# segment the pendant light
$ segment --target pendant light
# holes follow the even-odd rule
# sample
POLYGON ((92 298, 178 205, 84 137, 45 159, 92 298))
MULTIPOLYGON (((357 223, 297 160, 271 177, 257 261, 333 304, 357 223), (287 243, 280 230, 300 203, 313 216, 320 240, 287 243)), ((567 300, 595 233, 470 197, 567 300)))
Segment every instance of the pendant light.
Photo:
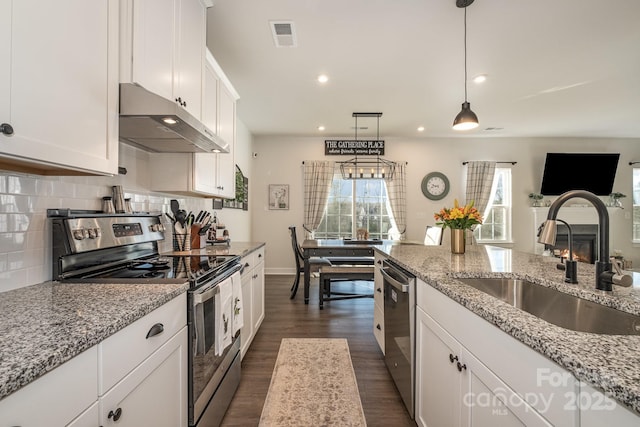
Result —
POLYGON ((465 100, 462 106, 462 111, 455 117, 453 124, 453 130, 469 130, 478 127, 479 123, 476 114, 471 110, 469 101, 467 103, 467 35, 466 12, 466 8, 474 2, 474 0, 456 0, 456 6, 459 8, 464 8, 464 67, 465 89, 465 100))

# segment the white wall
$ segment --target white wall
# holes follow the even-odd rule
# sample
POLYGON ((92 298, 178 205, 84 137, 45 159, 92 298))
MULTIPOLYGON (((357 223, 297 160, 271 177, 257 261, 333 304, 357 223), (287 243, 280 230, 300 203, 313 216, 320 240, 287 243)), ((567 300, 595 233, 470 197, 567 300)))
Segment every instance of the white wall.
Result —
MULTIPOLYGON (((134 211, 170 212, 169 201, 175 198, 186 211, 212 210, 212 199, 179 196, 149 191, 150 186, 148 169, 150 160, 147 152, 120 143, 119 164, 127 169, 128 174, 111 177, 74 177, 42 176, 0 171, 0 292, 43 282, 52 279, 50 227, 46 217, 46 208, 63 208, 101 210, 101 197, 111 194, 111 185, 122 185, 125 192, 125 197, 131 197, 134 211)), ((218 211, 218 215, 226 224, 234 241, 250 241, 250 213, 234 209, 223 209, 218 211)), ((235 160, 246 175, 250 176, 250 164, 251 136, 241 122, 237 122, 238 134, 236 145, 235 160)), ((171 250, 170 234, 161 247, 161 251, 171 250)), ((170 221, 164 217, 167 227, 170 221)))
MULTIPOLYGON (((475 160, 516 161, 516 165, 512 167, 513 181, 513 249, 529 252, 534 251, 533 218, 528 193, 539 192, 546 152, 621 152, 614 189, 627 195, 622 201, 625 209, 611 218, 611 250, 620 249, 625 257, 631 259, 635 267, 640 267, 640 248, 634 248, 631 242, 631 218, 624 215, 631 212, 632 168, 627 163, 640 160, 640 139, 621 139, 481 138, 429 139, 405 140, 386 138, 385 158, 398 161, 407 161, 407 240, 423 240, 425 225, 434 224, 433 214, 444 206, 451 206, 455 198, 464 201, 464 161, 475 160), (423 176, 432 171, 440 171, 447 175, 451 183, 451 191, 443 201, 433 202, 423 196, 420 189, 423 176)), ((267 242, 266 273, 293 273, 294 261, 287 226, 295 225, 299 231, 298 237, 302 237, 303 195, 301 166, 304 160, 346 160, 350 156, 324 156, 324 138, 254 137, 254 150, 258 156, 252 160, 253 182, 251 200, 253 239, 267 242), (290 184, 290 210, 268 210, 267 191, 269 184, 290 184)))

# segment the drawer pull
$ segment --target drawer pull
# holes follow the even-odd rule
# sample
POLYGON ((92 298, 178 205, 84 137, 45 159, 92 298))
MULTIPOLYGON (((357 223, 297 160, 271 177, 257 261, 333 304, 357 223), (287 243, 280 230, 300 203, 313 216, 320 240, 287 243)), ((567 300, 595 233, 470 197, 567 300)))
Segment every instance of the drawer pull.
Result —
POLYGON ((460 373, 462 370, 466 370, 467 369, 466 364, 462 364, 459 362, 457 362, 457 368, 460 373))
POLYGON ((453 355, 454 354, 449 354, 449 359, 451 363, 453 363, 458 360, 458 357, 453 355))
POLYGON ((109 420, 110 419, 113 418, 113 421, 118 421, 121 416, 122 412, 122 408, 118 408, 114 411, 110 411, 108 415, 109 420))
POLYGON ((160 334, 164 331, 164 327, 162 323, 157 323, 151 327, 146 336, 146 339, 150 339, 149 338, 160 334))
POLYGON ((381 324, 377 324, 376 327, 378 330, 382 330, 381 326, 379 325, 381 324))

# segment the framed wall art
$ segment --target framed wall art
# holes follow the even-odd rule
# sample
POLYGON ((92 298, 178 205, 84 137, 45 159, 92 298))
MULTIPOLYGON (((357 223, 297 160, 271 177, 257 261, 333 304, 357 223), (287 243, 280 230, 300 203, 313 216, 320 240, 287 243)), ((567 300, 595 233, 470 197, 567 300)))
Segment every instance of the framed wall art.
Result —
POLYGON ((269 184, 269 210, 289 210, 289 184, 269 184))

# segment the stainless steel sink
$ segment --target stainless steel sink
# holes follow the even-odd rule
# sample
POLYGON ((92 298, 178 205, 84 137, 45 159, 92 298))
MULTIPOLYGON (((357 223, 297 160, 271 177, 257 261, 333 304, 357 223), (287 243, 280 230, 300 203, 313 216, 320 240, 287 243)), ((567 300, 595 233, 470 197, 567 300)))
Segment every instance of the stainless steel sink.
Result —
POLYGON ((548 322, 570 330, 600 334, 617 335, 640 335, 640 316, 635 315, 618 310, 524 280, 497 278, 460 278, 456 280, 464 283, 538 317, 548 322))

